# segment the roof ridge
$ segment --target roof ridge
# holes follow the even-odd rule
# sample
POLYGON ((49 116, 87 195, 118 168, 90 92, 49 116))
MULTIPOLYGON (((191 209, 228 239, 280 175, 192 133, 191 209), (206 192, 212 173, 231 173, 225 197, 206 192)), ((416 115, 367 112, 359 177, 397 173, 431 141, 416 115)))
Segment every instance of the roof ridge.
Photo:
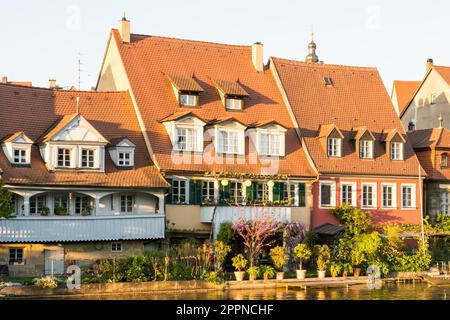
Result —
POLYGON ((337 64, 313 63, 309 63, 302 61, 290 59, 282 58, 271 56, 272 59, 277 60, 286 64, 294 65, 298 65, 306 67, 315 68, 320 67, 318 68, 323 68, 330 67, 342 69, 352 69, 361 71, 365 70, 366 71, 379 71, 376 67, 356 66, 341 65, 337 64))

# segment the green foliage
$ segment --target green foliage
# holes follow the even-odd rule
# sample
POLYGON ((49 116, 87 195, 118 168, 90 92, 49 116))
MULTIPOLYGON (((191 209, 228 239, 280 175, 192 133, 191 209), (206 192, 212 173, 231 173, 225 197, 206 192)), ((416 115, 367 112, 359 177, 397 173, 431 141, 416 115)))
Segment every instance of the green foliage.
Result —
POLYGON ((236 271, 243 271, 247 265, 248 264, 248 260, 241 254, 239 254, 232 258, 232 264, 236 271))
POLYGON ((272 267, 268 265, 263 265, 259 267, 260 271, 261 274, 265 277, 269 278, 269 279, 274 277, 275 275, 275 269, 272 267))
POLYGON ((316 245, 314 248, 315 254, 317 258, 317 267, 319 271, 323 271, 327 270, 327 267, 330 261, 331 256, 331 252, 329 247, 326 245, 316 245))
POLYGON ((219 231, 217 235, 217 240, 223 242, 223 243, 228 245, 232 243, 236 236, 234 231, 232 227, 232 223, 226 222, 220 225, 219 231))
POLYGON ((339 276, 343 268, 343 265, 341 263, 335 262, 331 262, 330 267, 330 271, 333 276, 339 276))
POLYGON ((222 268, 224 263, 227 256, 231 250, 231 246, 228 245, 221 241, 215 241, 214 244, 214 250, 216 258, 217 264, 217 269, 221 269, 222 268))
POLYGON ((351 235, 355 235, 359 234, 364 233, 370 229, 372 225, 371 213, 366 211, 362 211, 358 208, 353 207, 347 204, 344 204, 339 207, 336 207, 333 211, 334 216, 339 220, 341 224, 346 224, 346 233, 351 235))
POLYGON ((200 246, 201 245, 201 241, 192 237, 188 237, 190 238, 183 239, 180 243, 182 245, 196 246, 200 246))
POLYGON ((373 264, 379 257, 379 255, 382 244, 382 240, 378 232, 375 231, 369 234, 360 234, 356 235, 353 239, 353 243, 351 253, 351 261, 354 266, 360 266, 364 263, 373 264))
POLYGON ((270 250, 270 256, 272 261, 274 265, 277 270, 282 271, 286 264, 287 260, 287 255, 283 247, 282 246, 278 246, 273 248, 270 250))
POLYGON ((140 282, 149 281, 150 271, 151 273, 149 259, 144 255, 137 256, 133 256, 129 257, 125 260, 123 266, 122 264, 124 280, 128 282, 140 282))
POLYGON ((256 279, 261 273, 260 267, 256 266, 253 266, 248 269, 247 268, 247 272, 248 274, 256 279))
POLYGON ((436 230, 441 231, 450 231, 450 216, 440 213, 436 215, 435 220, 433 224, 433 226, 436 230))
POLYGON ((0 218, 10 218, 14 217, 14 205, 12 201, 12 193, 7 190, 8 189, 4 188, 4 184, 2 180, 0 178, 0 218))
POLYGON ((203 276, 203 280, 204 280, 212 284, 218 285, 224 282, 224 275, 220 272, 213 271, 209 272, 206 272, 203 276))
POLYGON ((295 247, 293 251, 294 257, 299 259, 299 269, 302 269, 302 264, 303 260, 307 260, 311 257, 312 253, 308 246, 302 242, 295 247))
POLYGON ((56 278, 48 276, 46 276, 35 280, 35 286, 39 287, 40 288, 44 288, 52 289, 57 288, 58 284, 56 278))

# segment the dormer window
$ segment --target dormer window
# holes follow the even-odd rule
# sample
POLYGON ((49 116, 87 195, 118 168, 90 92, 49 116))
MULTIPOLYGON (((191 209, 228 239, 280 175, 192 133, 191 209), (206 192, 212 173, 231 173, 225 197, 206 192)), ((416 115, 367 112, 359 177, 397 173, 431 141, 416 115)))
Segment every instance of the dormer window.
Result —
POLYGON ((391 142, 390 145, 390 150, 391 160, 403 160, 403 143, 401 142, 391 142))
POLYGON ((31 148, 33 141, 23 132, 18 132, 3 140, 2 145, 4 152, 11 164, 18 166, 29 165, 31 161, 31 148))
POLYGON ((221 153, 230 154, 237 154, 239 150, 239 133, 238 131, 230 130, 222 129, 224 130, 219 130, 219 150, 221 150, 221 153))
POLYGON ((167 75, 179 104, 182 107, 199 107, 199 94, 204 91, 195 79, 193 75, 189 76, 185 75, 167 75))
POLYGON ((266 133, 262 132, 261 134, 260 132, 260 145, 261 147, 260 152, 262 155, 275 156, 279 156, 281 155, 280 150, 281 134, 275 133, 266 133))
POLYGON ((176 129, 176 142, 175 149, 179 151, 196 151, 196 143, 197 139, 196 128, 178 127, 176 129))
POLYGON ((182 111, 184 112, 178 112, 167 117, 161 121, 164 125, 172 143, 174 151, 203 152, 203 127, 207 123, 190 112, 182 111))
POLYGON ((81 152, 81 167, 84 168, 94 168, 95 166, 95 150, 91 149, 82 149, 81 152))
POLYGON ((71 149, 67 148, 58 148, 57 151, 57 166, 60 167, 70 167, 71 165, 71 149))
POLYGON ((362 140, 359 142, 360 148, 360 158, 363 159, 372 159, 373 157, 373 141, 367 140, 362 140))
POLYGON ((327 149, 327 153, 329 157, 341 157, 341 143, 342 139, 340 138, 328 138, 327 149))
POLYGON ((13 163, 16 164, 26 164, 27 162, 27 150, 25 149, 20 149, 14 148, 13 151, 14 156, 13 159, 13 163))
POLYGON ((447 153, 442 153, 441 156, 441 162, 440 164, 441 168, 447 168, 448 166, 448 160, 447 153))
POLYGON ((133 152, 131 151, 118 151, 118 165, 121 166, 132 166, 132 158, 133 152))
POLYGON ((229 110, 242 110, 243 108, 243 100, 242 98, 230 97, 226 97, 226 109, 229 110))
POLYGON ((226 110, 234 111, 235 110, 243 110, 244 106, 244 98, 249 96, 248 94, 238 81, 218 80, 214 80, 215 84, 221 98, 221 99, 225 106, 226 110))
POLYGON ((197 107, 198 105, 198 95, 191 94, 185 93, 179 93, 179 100, 180 106, 185 107, 197 107))
POLYGON ((214 146, 218 154, 232 154, 245 155, 245 132, 246 126, 232 117, 228 117, 220 120, 215 120, 209 123, 208 127, 214 127, 212 128, 214 139, 214 146))
POLYGON ((285 156, 285 134, 287 130, 284 126, 273 120, 268 120, 270 121, 259 122, 252 124, 247 131, 249 137, 254 144, 256 143, 256 148, 259 155, 264 156, 285 156))

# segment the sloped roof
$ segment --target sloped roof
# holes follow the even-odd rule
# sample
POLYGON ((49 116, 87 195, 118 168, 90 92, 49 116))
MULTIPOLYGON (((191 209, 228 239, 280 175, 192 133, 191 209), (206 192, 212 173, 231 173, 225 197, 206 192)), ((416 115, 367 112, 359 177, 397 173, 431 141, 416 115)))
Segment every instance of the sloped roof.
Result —
POLYGON ((417 176, 419 163, 412 148, 409 143, 405 144, 404 161, 390 161, 384 144, 380 143, 383 135, 383 130, 396 128, 401 135, 406 136, 403 127, 392 105, 391 101, 376 68, 320 64, 313 64, 278 58, 272 58, 274 66, 284 88, 308 150, 320 173, 327 174, 343 174, 417 176), (342 149, 342 158, 330 160, 324 151, 318 139, 318 124, 335 124, 345 137, 342 149), (352 128, 366 126, 372 133, 375 138, 374 147, 374 159, 369 162, 361 159, 355 149, 354 143, 350 142, 354 134, 352 128), (333 86, 323 86, 323 79, 326 76, 332 77, 333 86))
POLYGON ((450 85, 450 67, 448 66, 439 66, 433 65, 433 67, 432 68, 436 70, 446 82, 450 85))
POLYGON ((5 142, 11 142, 15 140, 22 135, 27 139, 31 141, 33 144, 33 140, 25 134, 26 133, 22 131, 18 131, 17 133, 11 134, 7 136, 0 141, 5 142))
POLYGON ((414 149, 435 148, 450 148, 450 130, 443 128, 432 128, 430 129, 415 130, 407 133, 409 139, 414 149))
POLYGON ((167 75, 167 76, 171 82, 178 90, 182 91, 186 91, 203 92, 203 89, 192 76, 171 75, 167 75))
POLYGON ((219 90, 221 90, 225 95, 240 96, 249 96, 249 94, 241 87, 237 81, 232 81, 220 80, 216 79, 214 81, 219 90))
POLYGON ((76 97, 80 97, 79 110, 86 120, 108 140, 126 136, 136 145, 135 168, 128 170, 121 170, 116 168, 107 151, 105 155, 105 173, 82 173, 70 170, 49 172, 40 154, 39 147, 33 144, 31 154, 31 167, 21 168, 12 166, 3 152, 0 152, 0 167, 3 171, 2 177, 5 183, 14 184, 91 186, 106 187, 140 188, 163 187, 169 186, 152 163, 146 148, 129 94, 125 92, 106 93, 75 91, 64 91, 30 87, 23 87, 0 84, 0 136, 6 136, 12 133, 23 130, 32 140, 36 141, 56 123, 66 122, 77 112, 76 97))
MULTIPOLYGON (((188 110, 205 121, 225 118, 231 115, 237 120, 247 126, 258 121, 275 120, 287 128, 286 137, 286 156, 278 160, 278 174, 314 177, 314 170, 310 167, 287 110, 283 103, 281 95, 269 70, 259 73, 253 67, 251 46, 232 45, 132 34, 130 44, 123 43, 117 30, 113 28, 112 37, 116 43, 141 114, 158 166, 165 171, 216 172, 228 172, 256 174, 269 167, 255 154, 250 154, 250 148, 246 148, 245 162, 227 163, 222 155, 216 153, 214 147, 206 142, 203 158, 208 157, 208 161, 192 161, 188 163, 174 163, 172 155, 172 144, 163 124, 159 121, 181 110, 188 110), (195 78, 204 91, 200 96, 199 106, 194 108, 180 107, 164 74, 195 74, 195 78), (239 78, 239 84, 249 95, 242 111, 227 111, 220 98, 214 79, 234 82, 239 78)), ((247 139, 246 144, 252 143, 247 139)))
POLYGON ((367 127, 368 126, 362 126, 360 127, 354 128, 352 129, 354 133, 353 139, 355 140, 359 140, 363 137, 366 132, 369 133, 370 136, 372 140, 375 140, 375 138, 371 132, 367 127))
POLYGON ((344 136, 337 126, 334 124, 324 124, 326 125, 321 125, 320 128, 318 136, 319 138, 328 137, 334 130, 338 133, 341 138, 344 138, 344 136))
POLYGON ((395 90, 397 103, 399 109, 399 113, 400 115, 407 106, 413 97, 416 91, 421 83, 421 81, 405 81, 395 80, 393 83, 393 89, 395 90))

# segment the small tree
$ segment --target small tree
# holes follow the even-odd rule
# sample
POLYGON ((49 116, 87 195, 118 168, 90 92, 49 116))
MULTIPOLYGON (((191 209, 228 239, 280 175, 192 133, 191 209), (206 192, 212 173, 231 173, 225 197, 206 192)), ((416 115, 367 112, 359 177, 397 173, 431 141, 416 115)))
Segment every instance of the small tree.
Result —
POLYGON ((4 186, 3 180, 0 179, 0 218, 12 218, 14 213, 14 207, 12 204, 12 193, 7 190, 4 186))
POLYGON ((247 259, 241 254, 238 254, 238 255, 232 258, 232 264, 236 271, 244 271, 248 263, 247 259))
POLYGON ((214 250, 216 261, 216 269, 221 269, 229 252, 231 251, 231 247, 221 241, 215 241, 214 244, 214 250))
POLYGON ((359 209, 347 204, 344 204, 339 207, 336 207, 333 211, 334 216, 340 221, 340 223, 347 226, 346 233, 350 235, 355 235, 364 233, 372 227, 371 212, 362 211, 359 209))
POLYGON ((259 213, 258 212, 257 207, 253 207, 253 213, 251 218, 247 221, 242 212, 240 217, 233 225, 233 229, 243 240, 250 266, 251 267, 254 265, 255 261, 259 256, 263 248, 269 246, 275 240, 270 240, 270 237, 274 235, 279 229, 280 225, 273 214, 267 214, 264 209, 259 213))
POLYGON ((287 259, 287 255, 284 248, 280 246, 271 249, 270 252, 270 256, 274 265, 277 270, 282 271, 286 264, 287 259))
POLYGON ((311 257, 312 253, 311 251, 306 244, 300 243, 302 244, 298 244, 294 249, 294 256, 299 259, 299 270, 302 270, 302 264, 303 260, 307 260, 311 257))
POLYGON ((317 258, 317 267, 319 271, 326 271, 328 265, 330 261, 331 255, 330 248, 326 245, 315 245, 315 250, 317 258))

